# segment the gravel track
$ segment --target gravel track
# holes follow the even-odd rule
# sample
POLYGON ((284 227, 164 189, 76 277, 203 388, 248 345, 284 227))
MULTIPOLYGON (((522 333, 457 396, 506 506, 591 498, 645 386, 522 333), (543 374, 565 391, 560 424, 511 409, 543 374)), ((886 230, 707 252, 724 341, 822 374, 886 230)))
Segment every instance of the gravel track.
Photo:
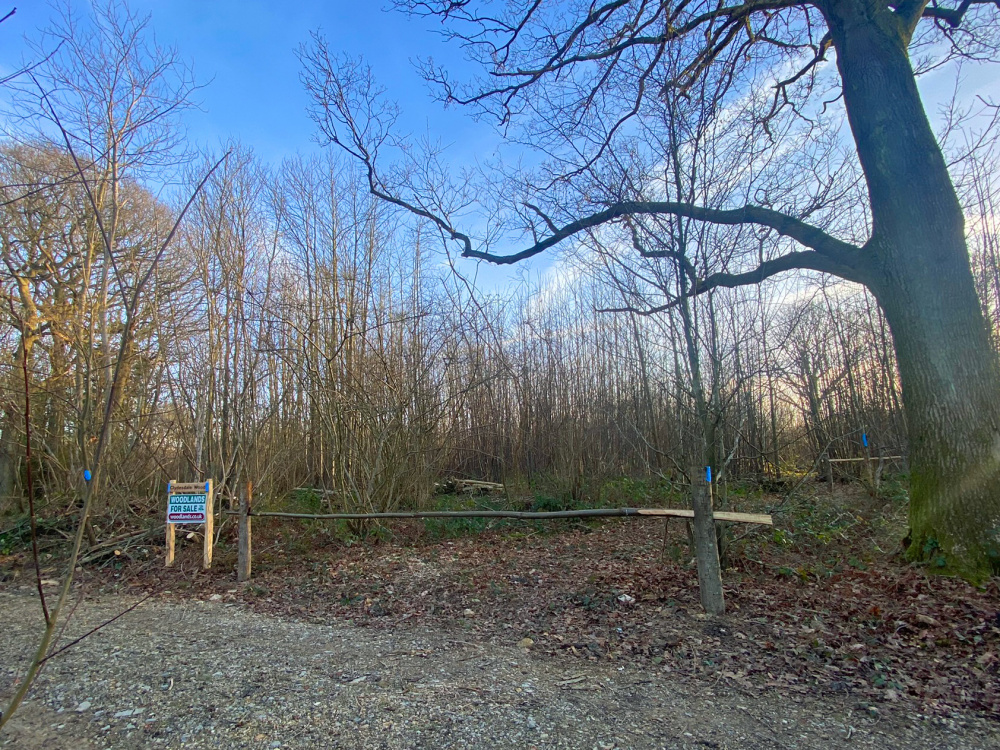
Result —
MULTIPOLYGON (((1000 723, 980 716, 921 717, 907 703, 872 708, 853 699, 735 691, 727 687, 619 665, 544 657, 515 646, 455 640, 455 635, 418 627, 381 631, 344 624, 314 625, 253 613, 239 605, 208 601, 152 600, 50 661, 27 702, 0 736, 0 748, 46 749, 123 748, 592 748, 1000 748, 1000 723)), ((21 589, 0 592, 4 631, 0 639, 0 690, 8 692, 33 649, 42 620, 36 600, 21 589)), ((64 642, 120 612, 136 600, 110 594, 85 601, 74 614, 64 642)))

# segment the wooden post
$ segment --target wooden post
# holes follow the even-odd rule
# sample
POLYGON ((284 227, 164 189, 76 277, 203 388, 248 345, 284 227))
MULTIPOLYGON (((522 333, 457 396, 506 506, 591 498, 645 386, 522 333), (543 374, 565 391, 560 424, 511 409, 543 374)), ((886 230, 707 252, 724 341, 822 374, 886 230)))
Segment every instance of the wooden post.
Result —
POLYGON ((726 611, 721 576, 721 570, 712 505, 711 485, 704 468, 699 467, 691 470, 693 525, 693 529, 700 594, 702 605, 710 615, 723 615, 726 611))
POLYGON ((248 482, 245 493, 240 499, 239 531, 238 546, 238 567, 237 572, 238 582, 244 582, 249 580, 251 576, 252 559, 251 530, 252 483, 248 482))
POLYGON ((213 491, 213 480, 209 478, 206 482, 206 517, 203 556, 203 569, 211 569, 214 541, 214 514, 213 491))
POLYGON ((822 458, 822 462, 827 481, 829 494, 832 495, 834 491, 834 481, 832 463, 828 452, 824 452, 822 458))
POLYGON ((166 548, 166 558, 165 567, 173 567, 175 556, 175 524, 171 523, 167 523, 166 526, 165 536, 166 548))
MULTIPOLYGON (((715 532, 716 536, 718 553, 720 562, 720 568, 723 569, 729 566, 728 555, 727 524, 715 518, 715 532)), ((715 488, 721 490, 718 494, 713 496, 713 519, 714 517, 714 497, 718 495, 721 508, 728 508, 728 480, 725 475, 721 484, 717 479, 715 483, 715 488)), ((714 493, 711 483, 709 485, 709 491, 714 493)))
POLYGON ((874 474, 873 483, 875 492, 878 492, 880 488, 881 479, 884 469, 884 451, 880 445, 877 452, 878 459, 876 468, 874 474))

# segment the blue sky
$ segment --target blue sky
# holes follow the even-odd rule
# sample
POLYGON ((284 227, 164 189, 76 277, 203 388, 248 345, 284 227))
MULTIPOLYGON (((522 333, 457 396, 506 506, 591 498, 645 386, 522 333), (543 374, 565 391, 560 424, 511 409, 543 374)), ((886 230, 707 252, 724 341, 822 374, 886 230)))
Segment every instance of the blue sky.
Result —
MULTIPOLYGON (((411 62, 429 55, 460 75, 465 67, 461 51, 434 33, 438 24, 384 9, 384 0, 301 0, 291 3, 256 0, 130 0, 135 12, 152 15, 152 27, 160 44, 173 46, 181 57, 191 63, 197 80, 205 85, 197 96, 201 109, 187 113, 185 120, 191 140, 210 149, 231 138, 253 148, 266 163, 277 164, 283 157, 315 150, 314 126, 305 111, 309 103, 299 79, 300 66, 295 51, 316 29, 327 37, 332 49, 366 57, 390 97, 398 101, 402 109, 402 130, 442 139, 449 147, 450 158, 455 165, 469 164, 492 151, 498 141, 487 123, 476 123, 461 109, 445 110, 433 100, 411 62)), ((23 36, 37 36, 37 29, 46 26, 55 11, 45 0, 27 0, 0 29, 0 71, 13 71, 24 55, 23 36)), ((491 286, 529 269, 535 274, 551 268, 555 258, 548 253, 527 266, 503 269, 484 265, 481 280, 491 286)), ((968 91, 996 97, 1000 94, 994 66, 975 69, 968 91)), ((934 118, 935 99, 950 89, 950 76, 937 72, 921 81, 930 114, 934 118)), ((87 0, 67 0, 71 5, 86 14, 87 0)), ((461 264, 471 273, 473 262, 461 264)))
MULTIPOLYGON (((381 3, 307 0, 291 3, 248 0, 134 0, 129 4, 136 12, 150 14, 158 42, 175 48, 193 66, 197 80, 206 85, 197 96, 202 110, 185 117, 192 139, 208 147, 233 137, 254 148, 264 160, 277 162, 284 156, 312 149, 313 124, 306 115, 307 99, 299 80, 299 64, 294 51, 317 29, 327 36, 333 49, 366 57, 381 82, 402 107, 407 131, 448 133, 457 155, 476 154, 490 137, 487 127, 475 125, 459 111, 446 111, 429 101, 427 90, 410 61, 429 54, 454 66, 462 63, 461 55, 432 32, 433 24, 382 9, 381 3)), ((19 6, 16 15, 0 26, 3 53, 0 62, 5 70, 14 69, 24 51, 22 38, 45 26, 54 12, 47 2, 31 2, 19 6)), ((75 0, 71 5, 85 10, 87 3, 75 0)))
MULTIPOLYGON (((151 14, 153 29, 159 42, 175 47, 181 57, 193 65, 197 79, 206 85, 197 95, 203 109, 186 117, 191 136, 202 145, 211 145, 234 137, 253 147, 268 162, 312 147, 313 125, 306 115, 307 98, 299 80, 299 64, 294 51, 317 29, 329 39, 332 49, 366 57, 390 96, 402 105, 406 130, 446 135, 456 161, 471 160, 496 144, 488 125, 475 123, 460 109, 445 110, 430 98, 427 88, 410 62, 429 55, 459 74, 466 68, 460 51, 435 33, 438 24, 384 9, 384 0, 301 0, 291 3, 257 0, 130 0, 130 6, 138 12, 151 14)), ((44 0, 8 1, 9 6, 17 5, 17 14, 0 26, 0 70, 13 71, 24 54, 23 36, 35 36, 53 15, 52 5, 44 0)), ((1000 94, 995 68, 979 67, 970 88, 985 94, 1000 94)), ((922 80, 922 89, 934 99, 936 79, 947 79, 947 74, 935 74, 922 80)), ((87 0, 68 0, 72 6, 86 12, 87 0)))
MULTIPOLYGON (((159 44, 172 47, 193 67, 196 80, 204 87, 194 96, 200 107, 183 116, 189 138, 196 144, 211 149, 232 138, 250 147, 266 162, 275 165, 284 157, 317 151, 314 125, 307 115, 308 99, 299 79, 300 65, 295 51, 317 30, 328 38, 331 50, 365 57, 387 94, 401 105, 401 130, 414 134, 430 134, 433 140, 441 140, 456 165, 469 164, 493 150, 498 140, 488 125, 473 122, 467 113, 435 103, 413 64, 427 55, 457 71, 465 66, 461 52, 434 33, 435 24, 385 9, 381 1, 303 0, 291 4, 255 0, 130 0, 129 6, 138 14, 151 16, 151 27, 159 44)), ((0 71, 13 71, 25 56, 24 36, 39 38, 38 30, 48 25, 55 12, 49 2, 19 4, 16 15, 0 26, 0 71)), ((481 286, 499 287, 527 270, 528 263, 514 269, 461 260, 462 273, 477 274, 481 286)), ((529 264, 536 270, 549 267, 555 259, 547 256, 529 264)), ((71 6, 84 16, 90 4, 84 0, 70 0, 71 6)))

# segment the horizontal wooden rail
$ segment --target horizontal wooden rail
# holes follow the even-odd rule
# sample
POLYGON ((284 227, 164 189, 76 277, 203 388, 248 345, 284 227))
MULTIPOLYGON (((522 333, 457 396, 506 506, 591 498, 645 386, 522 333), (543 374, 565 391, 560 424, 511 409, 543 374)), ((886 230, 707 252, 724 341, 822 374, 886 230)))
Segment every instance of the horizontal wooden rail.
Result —
MULTIPOLYGON (((878 461, 880 459, 876 456, 869 458, 862 457, 860 458, 834 458, 828 459, 830 463, 847 462, 874 461, 878 461)), ((901 460, 903 456, 883 456, 881 460, 901 460)))
MULTIPOLYGON (((503 510, 420 511, 400 511, 376 513, 336 513, 314 514, 273 511, 255 511, 252 506, 252 486, 248 484, 245 494, 240 497, 240 511, 222 511, 226 515, 239 515, 239 560, 237 568, 237 579, 241 582, 249 581, 251 570, 251 529, 253 517, 267 518, 311 520, 374 520, 378 519, 463 518, 505 518, 525 520, 565 519, 576 518, 613 517, 679 518, 695 519, 694 509, 646 508, 584 509, 542 512, 503 510)), ((769 526, 773 525, 772 517, 767 514, 743 513, 724 511, 717 511, 712 514, 715 521, 757 524, 769 526)), ((698 518, 709 523, 708 531, 711 532, 711 523, 701 511, 698 518)))
MULTIPOLYGON (((536 520, 599 517, 674 517, 690 519, 694 517, 693 509, 642 508, 619 508, 615 509, 587 509, 541 512, 493 510, 447 511, 402 511, 379 513, 346 513, 312 514, 281 512, 265 512, 251 511, 250 516, 312 520, 414 519, 423 518, 506 518, 526 520, 536 520)), ((767 525, 773 525, 772 517, 767 514, 761 514, 714 511, 714 520, 721 521, 767 525)), ((234 511, 225 511, 231 515, 240 515, 234 511)))

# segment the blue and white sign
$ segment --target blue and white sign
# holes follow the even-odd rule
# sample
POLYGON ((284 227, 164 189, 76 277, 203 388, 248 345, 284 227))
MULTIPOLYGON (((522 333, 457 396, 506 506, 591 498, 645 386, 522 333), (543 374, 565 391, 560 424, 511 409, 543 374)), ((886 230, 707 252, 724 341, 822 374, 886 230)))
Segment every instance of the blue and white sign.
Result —
POLYGON ((168 492, 167 523, 178 524, 205 524, 208 518, 209 498, 211 487, 210 483, 171 483, 168 492))

